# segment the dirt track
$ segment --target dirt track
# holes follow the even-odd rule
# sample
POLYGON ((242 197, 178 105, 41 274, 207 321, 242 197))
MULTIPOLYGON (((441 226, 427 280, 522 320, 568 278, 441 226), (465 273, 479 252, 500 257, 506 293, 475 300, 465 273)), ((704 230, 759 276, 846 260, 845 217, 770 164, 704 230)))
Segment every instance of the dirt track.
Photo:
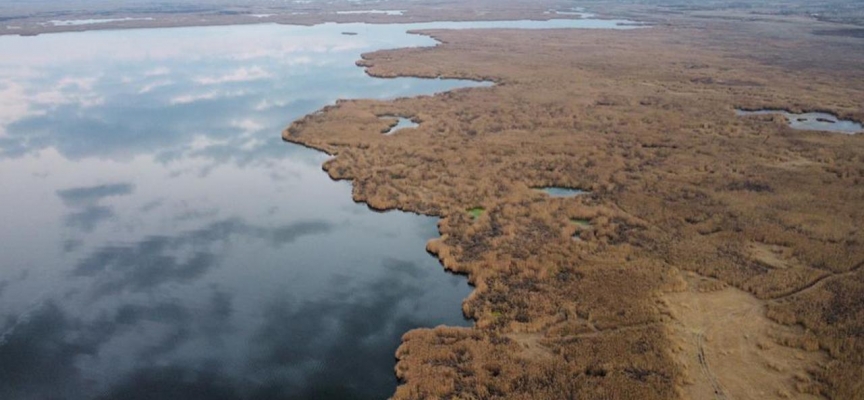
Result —
POLYGON ((777 335, 796 333, 793 328, 784 327, 768 319, 765 313, 765 302, 737 289, 720 284, 706 291, 699 291, 699 280, 705 280, 693 275, 687 288, 680 292, 668 294, 665 299, 673 319, 671 325, 676 354, 686 371, 684 390, 685 397, 693 399, 748 399, 791 398, 811 399, 819 397, 801 393, 812 383, 807 372, 826 360, 826 355, 816 352, 809 352, 777 345, 774 339, 777 335))

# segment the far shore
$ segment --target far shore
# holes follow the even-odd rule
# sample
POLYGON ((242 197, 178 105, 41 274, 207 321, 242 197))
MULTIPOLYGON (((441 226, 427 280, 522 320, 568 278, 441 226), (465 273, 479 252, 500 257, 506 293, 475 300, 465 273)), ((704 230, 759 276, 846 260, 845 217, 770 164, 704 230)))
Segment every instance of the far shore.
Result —
MULTIPOLYGON (((34 36, 44 34, 101 30, 145 29, 210 26, 245 25, 271 23, 306 26, 328 23, 356 23, 397 24, 454 21, 537 20, 564 19, 573 19, 579 16, 551 14, 540 12, 536 8, 532 11, 517 9, 507 9, 479 12, 461 9, 439 9, 414 6, 401 8, 409 10, 400 15, 376 13, 339 13, 347 10, 338 6, 306 11, 289 10, 258 12, 253 10, 240 13, 215 13, 211 11, 202 12, 154 14, 150 13, 85 13, 70 15, 4 16, 0 13, 0 36, 7 35, 34 36)), ((591 15, 595 19, 603 19, 602 16, 591 15)))

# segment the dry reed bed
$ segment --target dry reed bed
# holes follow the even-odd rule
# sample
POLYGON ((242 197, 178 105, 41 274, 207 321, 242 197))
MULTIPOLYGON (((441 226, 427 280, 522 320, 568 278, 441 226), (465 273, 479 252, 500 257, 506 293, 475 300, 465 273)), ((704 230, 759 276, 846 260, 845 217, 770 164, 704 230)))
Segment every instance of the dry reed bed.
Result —
POLYGON ((735 117, 734 107, 832 111, 842 116, 864 121, 864 66, 864 51, 849 52, 843 39, 809 35, 809 27, 782 26, 788 37, 759 36, 770 27, 744 22, 707 23, 702 29, 687 28, 686 20, 679 27, 632 31, 427 31, 446 45, 370 53, 359 63, 378 77, 408 76, 495 79, 497 86, 391 101, 344 101, 296 122, 284 132, 284 139, 336 154, 324 167, 334 179, 353 179, 353 198, 377 209, 399 209, 439 216, 442 237, 427 246, 449 270, 467 274, 477 290, 464 302, 464 313, 478 321, 473 329, 441 328, 408 332, 398 353, 399 399, 570 398, 666 399, 681 396, 682 373, 670 352, 662 293, 681 289, 680 270, 688 270, 739 287, 767 302, 769 318, 801 329, 775 340, 810 351, 827 350, 832 360, 809 371, 811 382, 796 389, 838 398, 861 398, 864 367, 864 231, 864 137, 791 130, 779 116, 735 117), (422 122, 419 128, 389 136, 379 134, 388 124, 380 115, 401 115, 422 122), (569 199, 552 199, 530 188, 549 185, 583 188, 592 194, 569 199), (486 210, 476 219, 465 210, 481 206, 486 210), (590 220, 591 228, 576 227, 570 219, 590 220), (819 54, 819 64, 801 63, 813 55, 819 54))

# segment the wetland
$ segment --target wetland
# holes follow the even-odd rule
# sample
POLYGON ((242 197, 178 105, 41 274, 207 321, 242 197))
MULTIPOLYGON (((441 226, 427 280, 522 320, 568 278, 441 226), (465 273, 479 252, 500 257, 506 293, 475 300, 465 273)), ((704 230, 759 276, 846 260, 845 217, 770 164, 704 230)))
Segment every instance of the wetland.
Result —
MULTIPOLYGON (((2 213, 0 276, 0 397, 134 398, 134 394, 164 398, 385 398, 418 400, 451 398, 526 399, 574 398, 669 399, 862 398, 864 265, 862 136, 790 128, 789 123, 864 121, 864 54, 850 24, 860 24, 861 6, 853 2, 725 1, 702 4, 672 0, 579 3, 603 20, 391 25, 321 25, 309 28, 263 25, 235 30, 170 30, 155 42, 112 31, 91 48, 75 35, 40 36, 40 41, 0 40, 7 61, 0 64, 2 213), (735 116, 735 110, 819 110, 829 116, 735 116), (537 190, 551 186, 582 189, 591 194, 556 199, 537 190), (381 116, 409 117, 420 125, 393 135, 382 135, 395 121, 381 116), (564 28, 652 26, 644 29, 497 29, 493 27, 564 28), (328 72, 328 80, 307 79, 303 68, 328 72), (318 88, 342 79, 349 83, 316 96, 318 88), (451 31, 446 27, 482 27, 490 29, 451 31), (183 45, 185 36, 208 38, 183 45), (271 138, 281 131, 286 144, 271 138)), ((430 0, 417 2, 331 3, 318 9, 303 2, 283 10, 254 4, 231 9, 75 26, 42 26, 44 21, 115 18, 112 14, 48 14, 32 19, 11 19, 3 35, 120 27, 278 22, 317 23, 328 20, 381 22, 559 18, 574 3, 430 0), (404 15, 338 12, 405 9, 404 15)))

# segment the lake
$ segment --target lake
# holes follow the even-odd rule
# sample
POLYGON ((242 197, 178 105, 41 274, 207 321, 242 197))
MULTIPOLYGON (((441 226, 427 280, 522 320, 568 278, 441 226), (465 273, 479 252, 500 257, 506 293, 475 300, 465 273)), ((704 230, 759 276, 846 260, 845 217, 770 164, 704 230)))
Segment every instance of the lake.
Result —
POLYGON ((396 25, 327 24, 310 27, 262 25, 81 32, 24 37, 0 36, 0 262, 0 399, 288 399, 384 399, 395 390, 394 353, 403 333, 413 328, 445 325, 470 326, 461 314, 461 302, 471 291, 464 278, 448 274, 424 249, 426 241, 437 236, 436 219, 399 212, 377 213, 351 201, 351 183, 331 181, 320 168, 327 155, 281 142, 281 130, 294 120, 343 98, 395 98, 490 84, 442 79, 373 79, 353 64, 363 52, 388 48, 435 45, 431 38, 406 34, 409 29, 485 27, 555 27, 628 28, 616 24, 628 21, 560 20, 396 25))

